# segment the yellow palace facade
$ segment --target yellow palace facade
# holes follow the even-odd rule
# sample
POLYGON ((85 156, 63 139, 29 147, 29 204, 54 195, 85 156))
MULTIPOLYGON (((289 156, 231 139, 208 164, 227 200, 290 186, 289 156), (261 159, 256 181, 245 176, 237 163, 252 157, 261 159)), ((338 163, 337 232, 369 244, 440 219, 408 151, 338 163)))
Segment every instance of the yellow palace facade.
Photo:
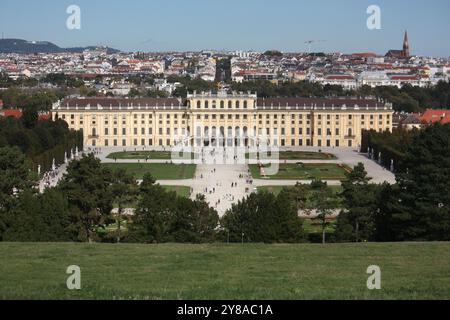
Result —
POLYGON ((258 98, 256 93, 235 92, 231 93, 198 93, 194 92, 183 99, 175 98, 120 99, 114 98, 85 98, 69 99, 56 103, 53 107, 53 118, 64 119, 72 130, 83 130, 85 147, 154 147, 159 146, 170 147, 181 143, 197 147, 208 146, 220 147, 247 146, 258 144, 259 138, 264 136, 269 145, 284 147, 300 147, 304 146, 325 147, 345 147, 358 148, 361 142, 361 133, 363 129, 381 131, 392 130, 392 119, 393 113, 392 104, 373 99, 331 98, 258 98))

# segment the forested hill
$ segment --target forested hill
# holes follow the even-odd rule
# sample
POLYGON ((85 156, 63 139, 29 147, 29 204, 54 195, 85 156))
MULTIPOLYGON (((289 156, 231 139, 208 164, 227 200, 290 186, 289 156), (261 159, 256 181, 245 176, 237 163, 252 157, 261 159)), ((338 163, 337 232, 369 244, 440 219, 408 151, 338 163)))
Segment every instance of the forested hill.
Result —
MULTIPOLYGON (((91 49, 96 47, 84 47, 66 48, 62 48, 58 46, 53 43, 46 41, 29 41, 21 39, 0 39, 0 53, 20 53, 24 54, 31 53, 48 53, 71 52, 80 53, 87 49, 91 49)), ((119 52, 117 49, 107 48, 108 53, 114 53, 119 52)))

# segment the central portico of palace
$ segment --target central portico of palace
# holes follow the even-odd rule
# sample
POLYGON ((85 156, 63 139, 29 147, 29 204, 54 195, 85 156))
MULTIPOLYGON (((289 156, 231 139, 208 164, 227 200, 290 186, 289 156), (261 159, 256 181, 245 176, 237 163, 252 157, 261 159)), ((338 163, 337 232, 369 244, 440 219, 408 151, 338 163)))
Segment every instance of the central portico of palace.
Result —
POLYGON ((185 98, 144 98, 140 99, 110 98, 85 98, 69 99, 53 104, 53 117, 65 120, 71 129, 83 130, 85 147, 115 146, 120 147, 172 146, 181 143, 198 147, 205 146, 241 146, 254 145, 260 137, 264 137, 270 145, 285 147, 313 146, 318 147, 348 147, 357 148, 361 142, 361 133, 363 129, 381 131, 392 130, 392 104, 374 99, 338 98, 258 98, 256 93, 231 92, 205 93, 192 92, 185 98))

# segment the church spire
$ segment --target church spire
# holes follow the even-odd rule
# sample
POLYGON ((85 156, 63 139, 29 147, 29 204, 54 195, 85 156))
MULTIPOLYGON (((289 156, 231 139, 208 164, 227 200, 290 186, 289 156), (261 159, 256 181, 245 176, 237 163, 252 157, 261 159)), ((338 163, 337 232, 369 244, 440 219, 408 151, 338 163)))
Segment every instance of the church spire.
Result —
POLYGON ((403 55, 406 57, 410 57, 410 50, 409 45, 408 34, 406 30, 405 32, 403 46, 403 55))

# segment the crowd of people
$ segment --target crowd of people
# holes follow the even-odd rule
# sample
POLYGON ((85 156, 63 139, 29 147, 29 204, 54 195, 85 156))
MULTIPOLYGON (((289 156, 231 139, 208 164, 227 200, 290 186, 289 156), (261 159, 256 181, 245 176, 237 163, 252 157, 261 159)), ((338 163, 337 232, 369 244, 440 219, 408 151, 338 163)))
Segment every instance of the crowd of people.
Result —
POLYGON ((40 184, 40 191, 42 191, 48 188, 56 186, 56 185, 61 177, 65 168, 64 169, 62 165, 60 166, 56 166, 51 170, 47 172, 44 173, 41 179, 40 184))

